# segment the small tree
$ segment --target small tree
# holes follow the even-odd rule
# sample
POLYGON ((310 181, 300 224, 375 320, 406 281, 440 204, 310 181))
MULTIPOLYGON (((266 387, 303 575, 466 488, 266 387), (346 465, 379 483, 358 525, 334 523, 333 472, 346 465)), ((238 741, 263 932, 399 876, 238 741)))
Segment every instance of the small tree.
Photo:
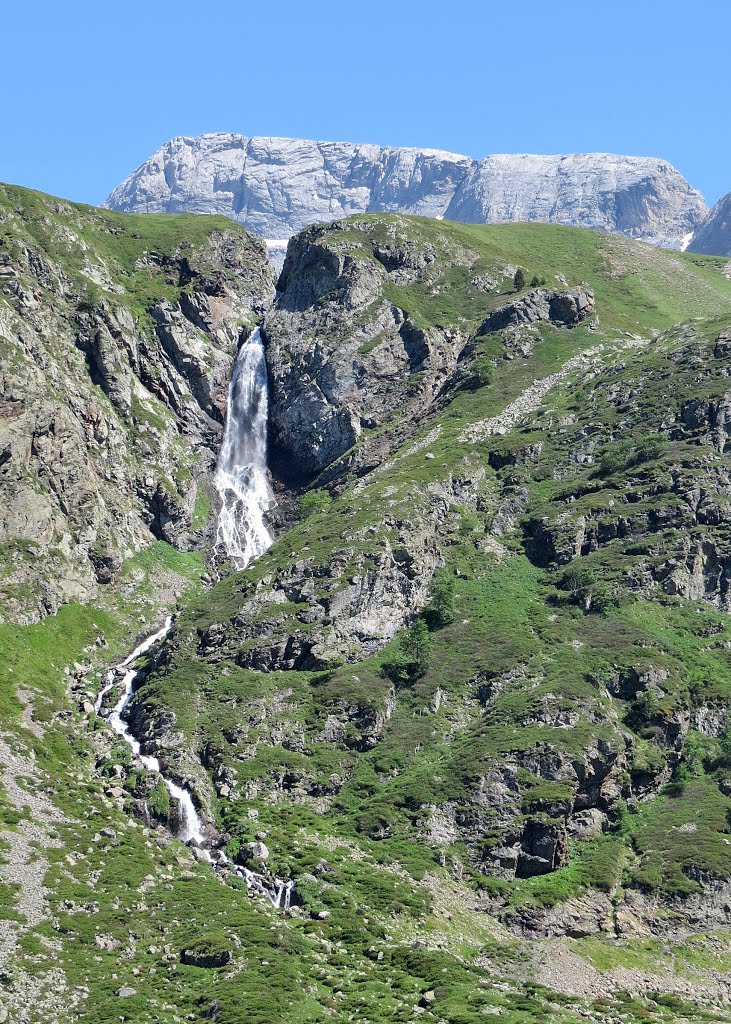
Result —
POLYGON ((691 776, 695 778, 702 776, 704 773, 704 763, 706 756, 706 752, 704 744, 699 734, 692 731, 687 734, 682 754, 682 761, 686 765, 691 776))
POLYGON ((633 712, 635 720, 639 726, 650 726, 659 713, 660 709, 659 701, 656 693, 653 689, 647 688, 636 695, 633 705, 633 712))
POLYGON ((631 820, 631 813, 629 807, 624 799, 620 799, 612 808, 612 814, 613 818, 612 827, 612 831, 619 834, 625 834, 629 831, 631 820))
POLYGON ((492 361, 488 356, 483 355, 475 358, 471 364, 471 368, 473 379, 476 385, 480 387, 488 385, 492 383, 494 376, 494 367, 492 361))
POLYGON ((731 765, 731 727, 727 727, 724 731, 720 738, 720 758, 726 765, 731 765))
POLYGON ((514 286, 514 290, 517 292, 521 291, 525 286, 526 279, 523 269, 519 267, 515 273, 513 282, 514 286))
POLYGON ((422 677, 428 669, 431 659, 431 640, 426 623, 423 619, 418 619, 413 625, 402 634, 400 642, 402 652, 406 660, 410 678, 415 679, 422 677))
POLYGON ((677 766, 670 781, 665 788, 668 795, 676 797, 681 796, 692 779, 692 775, 687 765, 682 760, 677 766))
POLYGON ((579 563, 571 563, 559 579, 559 585, 562 590, 570 594, 571 602, 582 605, 587 611, 591 604, 592 591, 596 584, 596 575, 591 569, 579 563))
POLYGON ((437 570, 432 579, 430 587, 430 601, 425 612, 426 621, 431 628, 439 628, 454 622, 454 606, 455 584, 453 576, 444 570, 437 570))

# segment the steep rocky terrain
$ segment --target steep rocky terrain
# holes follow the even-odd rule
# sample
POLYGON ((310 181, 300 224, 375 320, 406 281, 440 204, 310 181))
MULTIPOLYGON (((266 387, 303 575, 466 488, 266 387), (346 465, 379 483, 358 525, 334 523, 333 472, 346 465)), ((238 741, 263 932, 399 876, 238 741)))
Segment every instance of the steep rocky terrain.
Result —
POLYGON ((262 244, 256 237, 224 220, 121 217, 5 186, 0 191, 0 318, 2 401, 0 408, 0 546, 2 553, 0 616, 5 621, 32 622, 70 600, 88 600, 117 574, 124 560, 157 538, 183 549, 197 546, 209 503, 208 479, 218 451, 231 367, 240 336, 254 324, 273 297, 273 282, 262 244))
POLYGON ((422 215, 472 223, 528 221, 552 222, 618 232, 676 249, 707 213, 703 199, 666 160, 608 154, 537 155, 501 154, 478 160, 437 150, 406 149, 282 138, 254 138, 224 133, 171 139, 115 189, 106 202, 111 209, 129 212, 185 212, 225 214, 268 239, 283 239, 309 225, 355 213, 388 212, 422 215))
MULTIPOLYGON (((245 300, 244 326, 259 320, 269 365, 271 464, 279 505, 274 546, 244 571, 201 583, 202 551, 186 552, 178 531, 137 552, 85 605, 71 602, 32 626, 0 624, 0 756, 0 1014, 21 1022, 217 1020, 223 1024, 342 1021, 471 1024, 493 1016, 514 1023, 731 1021, 731 725, 730 596, 731 290, 723 259, 669 252, 624 237, 549 225, 468 226, 409 216, 360 215, 304 231, 291 242, 273 306, 258 246, 237 229, 228 229, 252 257, 241 293, 223 254, 224 287, 245 300), (173 608, 174 628, 143 664, 129 719, 145 750, 194 793, 218 868, 172 838, 176 815, 158 776, 146 772, 92 709, 102 672, 173 608), (295 881, 293 906, 285 912, 246 892, 233 864, 295 881)), ((146 220, 71 208, 63 215, 144 235, 146 220)), ((216 445, 180 429, 202 487, 216 445)), ((221 229, 202 218, 173 218, 178 248, 190 229, 193 247, 221 229)), ((190 319, 179 276, 170 295, 154 273, 143 290, 190 319)), ((206 368, 236 347, 209 342, 206 368)), ((125 376, 115 367, 105 378, 111 394, 125 376)), ((38 291, 51 317, 58 298, 38 291)), ((56 555, 40 548, 39 571, 56 555)))
POLYGON ((731 192, 721 198, 711 209, 708 214, 695 231, 688 247, 689 251, 720 256, 731 256, 731 192))

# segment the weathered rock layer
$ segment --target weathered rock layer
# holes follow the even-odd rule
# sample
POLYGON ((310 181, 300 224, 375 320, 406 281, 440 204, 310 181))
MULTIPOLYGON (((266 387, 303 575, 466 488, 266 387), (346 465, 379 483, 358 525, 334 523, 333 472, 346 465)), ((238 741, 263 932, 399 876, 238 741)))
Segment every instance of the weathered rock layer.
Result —
POLYGON ((605 154, 540 155, 498 154, 479 160, 438 150, 407 149, 283 138, 256 138, 223 133, 171 139, 115 189, 105 205, 124 212, 188 212, 225 214, 271 240, 286 237, 314 223, 363 212, 392 212, 422 215, 466 222, 543 221, 618 232, 665 246, 679 247, 684 237, 695 229, 707 212, 703 199, 668 162, 659 159, 605 154))
POLYGON ((274 288, 262 243, 237 227, 201 221, 187 238, 176 219, 162 224, 93 211, 7 187, 0 190, 0 491, 0 543, 4 552, 2 616, 29 622, 73 599, 86 600, 115 576, 123 560, 158 537, 184 549, 196 544, 191 528, 199 490, 216 459, 232 362, 240 338, 270 302, 274 288))

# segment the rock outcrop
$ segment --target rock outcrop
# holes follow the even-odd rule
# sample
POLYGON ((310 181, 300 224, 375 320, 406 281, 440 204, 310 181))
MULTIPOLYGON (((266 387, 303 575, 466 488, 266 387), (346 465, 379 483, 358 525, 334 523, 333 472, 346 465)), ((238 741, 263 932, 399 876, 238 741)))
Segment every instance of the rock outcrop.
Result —
POLYGON ((545 221, 617 232, 676 249, 707 213, 703 199, 668 162, 659 159, 602 154, 542 155, 518 154, 493 155, 480 160, 436 150, 406 149, 282 138, 256 138, 224 133, 171 139, 117 187, 106 202, 111 209, 128 212, 188 212, 225 214, 267 238, 282 239, 312 224, 364 212, 408 213, 474 223, 495 223, 507 221, 545 221))
POLYGON ((7 187, 0 190, 0 543, 5 553, 1 617, 20 622, 33 621, 70 600, 86 600, 114 578, 124 559, 158 538, 184 549, 197 543, 191 525, 199 489, 204 493, 214 464, 226 408, 228 379, 240 337, 263 312, 273 296, 273 282, 262 242, 237 226, 199 221, 172 222, 167 233, 137 218, 121 218, 7 187))
POLYGON ((546 290, 541 288, 532 290, 493 311, 482 325, 481 333, 487 333, 521 325, 543 322, 571 328, 595 312, 595 294, 590 288, 580 287, 569 291, 546 290))
POLYGON ((727 193, 711 209, 707 216, 696 229, 686 251, 711 255, 724 256, 731 256, 731 193, 727 193))
POLYGON ((462 331, 425 325, 388 298, 389 286, 418 280, 437 258, 432 243, 406 238, 395 224, 385 242, 374 236, 369 252, 352 253, 347 233, 360 225, 352 220, 308 229, 291 242, 279 284, 280 299, 264 323, 270 382, 270 420, 275 459, 288 467, 289 475, 306 479, 316 476, 354 447, 365 429, 378 428, 397 408, 402 411, 402 425, 424 414, 454 369, 468 338, 462 331))

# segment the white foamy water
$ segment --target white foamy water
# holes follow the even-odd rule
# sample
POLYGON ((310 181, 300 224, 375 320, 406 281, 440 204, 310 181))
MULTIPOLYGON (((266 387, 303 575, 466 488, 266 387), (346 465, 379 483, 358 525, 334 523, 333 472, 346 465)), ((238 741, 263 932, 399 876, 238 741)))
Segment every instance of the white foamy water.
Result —
POLYGON ((179 824, 176 836, 183 842, 191 842, 202 848, 200 852, 212 866, 226 867, 245 881, 248 890, 267 898, 274 908, 288 910, 291 904, 291 895, 294 889, 294 882, 263 875, 248 868, 231 863, 222 850, 214 851, 213 855, 203 846, 207 842, 202 821, 196 809, 190 792, 163 775, 158 757, 142 753, 140 742, 132 733, 123 715, 134 693, 134 681, 138 673, 133 667, 133 663, 169 633, 173 621, 169 616, 160 630, 145 639, 117 668, 106 673, 104 685, 97 696, 95 707, 97 714, 101 713, 105 695, 114 687, 118 671, 122 673, 122 693, 107 719, 114 731, 129 745, 138 761, 149 771, 159 775, 167 789, 171 799, 177 803, 179 810, 179 824))
POLYGON ((257 328, 239 350, 231 379, 224 436, 214 481, 221 503, 217 526, 215 548, 230 558, 238 570, 242 569, 270 547, 272 540, 263 520, 273 501, 267 475, 267 441, 268 387, 266 361, 260 332, 257 328))
MULTIPOLYGON (((162 774, 159 761, 156 757, 141 753, 141 744, 131 732, 128 724, 123 717, 123 713, 132 698, 137 671, 131 667, 135 661, 166 636, 172 625, 172 620, 169 616, 160 630, 147 638, 120 664, 119 669, 124 670, 122 681, 122 693, 117 703, 109 714, 108 722, 117 734, 128 744, 139 761, 146 769, 160 775, 172 799, 178 804, 180 825, 176 836, 183 842, 194 841, 199 844, 204 842, 203 824, 194 806, 190 792, 166 777, 162 774)), ((100 711, 105 694, 114 686, 115 672, 107 673, 105 685, 98 696, 95 705, 96 711, 100 711)))

